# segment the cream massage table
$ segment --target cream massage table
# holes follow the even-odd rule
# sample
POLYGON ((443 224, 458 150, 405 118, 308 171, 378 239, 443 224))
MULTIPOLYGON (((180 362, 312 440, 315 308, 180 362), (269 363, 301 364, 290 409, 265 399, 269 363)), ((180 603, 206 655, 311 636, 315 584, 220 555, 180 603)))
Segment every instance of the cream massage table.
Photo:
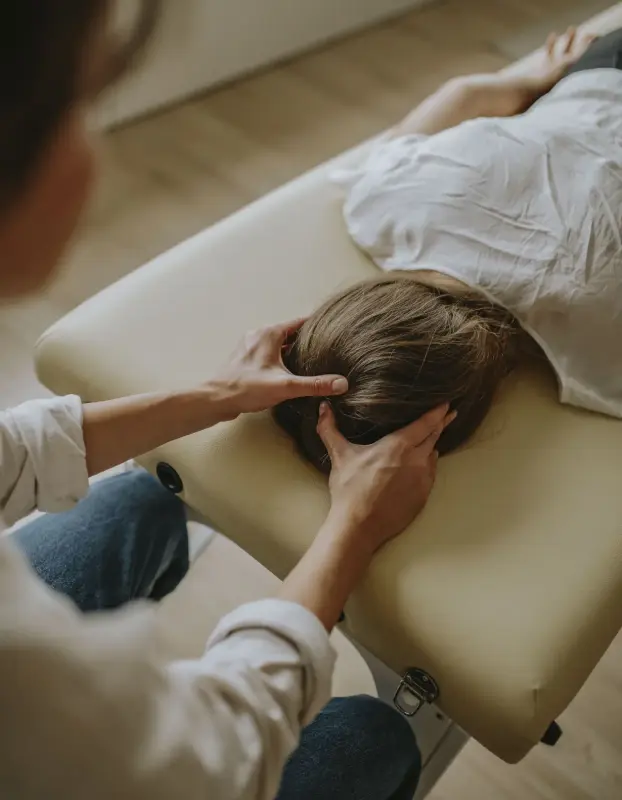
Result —
MULTIPOLYGON (((622 625, 622 423, 560 406, 549 374, 522 372, 509 381, 485 425, 472 444, 443 460, 431 502, 418 522, 379 554, 368 576, 347 607, 342 629, 357 643, 372 668, 380 695, 408 714, 425 756, 424 778, 417 797, 423 797, 470 735, 507 762, 518 762, 544 737, 551 744, 559 732, 553 724, 576 694, 622 625)), ((81 306, 44 335, 37 348, 38 373, 44 383, 58 393, 76 392, 88 401, 159 389, 191 386, 211 375, 247 329, 305 314, 336 288, 376 273, 376 269, 351 245, 342 222, 339 191, 328 182, 326 164, 172 250, 81 306)), ((141 461, 192 508, 278 576, 284 577, 305 551, 328 509, 325 480, 296 456, 292 445, 266 414, 243 419, 169 445, 145 456, 141 461)), ((622 9, 618 5, 589 26, 601 31, 622 24, 622 9)))

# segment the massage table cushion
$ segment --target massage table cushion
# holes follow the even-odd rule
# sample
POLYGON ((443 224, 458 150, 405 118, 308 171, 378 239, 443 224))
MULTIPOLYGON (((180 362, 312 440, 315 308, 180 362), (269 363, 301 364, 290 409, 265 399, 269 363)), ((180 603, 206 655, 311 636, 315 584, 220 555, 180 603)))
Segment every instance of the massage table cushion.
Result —
MULTIPOLYGON (((423 668, 439 683, 441 709, 500 758, 515 762, 524 756, 573 698, 622 625, 622 423, 560 405, 549 369, 520 370, 506 382, 481 431, 460 451, 442 459, 431 500, 421 517, 401 536, 383 548, 346 608, 345 630, 399 674, 412 667, 423 668)), ((334 291, 379 272, 350 242, 342 220, 340 192, 328 180, 331 166, 326 164, 177 247, 84 304, 52 328, 38 344, 38 371, 43 382, 58 393, 77 393, 87 401, 158 390, 191 387, 217 372, 245 330, 307 314, 334 291)), ((161 461, 171 465, 182 480, 184 501, 281 578, 287 574, 309 546, 328 509, 327 481, 297 455, 293 445, 266 413, 246 417, 168 445, 141 460, 153 472, 161 461)), ((610 27, 621 17, 618 10, 601 27, 610 27)))

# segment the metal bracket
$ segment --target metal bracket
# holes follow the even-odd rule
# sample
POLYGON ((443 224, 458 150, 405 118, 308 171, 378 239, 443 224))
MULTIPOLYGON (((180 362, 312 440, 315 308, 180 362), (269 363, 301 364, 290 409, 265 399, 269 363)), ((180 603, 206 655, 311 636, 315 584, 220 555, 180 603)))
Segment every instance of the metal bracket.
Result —
POLYGON ((423 705, 434 703, 439 695, 439 687, 432 677, 422 669, 412 668, 404 674, 394 696, 393 702, 398 711, 407 717, 414 717, 423 705))

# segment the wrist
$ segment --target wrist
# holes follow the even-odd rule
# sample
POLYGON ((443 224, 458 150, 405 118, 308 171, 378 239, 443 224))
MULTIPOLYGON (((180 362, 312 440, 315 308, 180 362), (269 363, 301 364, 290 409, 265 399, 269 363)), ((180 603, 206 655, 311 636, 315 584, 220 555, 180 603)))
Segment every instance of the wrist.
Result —
POLYGON ((375 552, 373 532, 371 528, 369 517, 355 511, 347 505, 335 503, 331 508, 319 535, 324 536, 333 542, 349 551, 354 550, 365 560, 371 560, 375 552))
POLYGON ((175 420, 174 436, 169 438, 180 438, 211 427, 222 422, 233 420, 239 415, 232 400, 232 393, 227 386, 215 381, 211 381, 190 390, 173 392, 165 395, 154 396, 162 407, 162 416, 168 420, 175 420))
POLYGON ((211 380, 202 385, 196 392, 198 398, 207 418, 207 424, 212 425, 236 419, 241 413, 238 401, 240 392, 234 384, 228 381, 218 380, 211 380))

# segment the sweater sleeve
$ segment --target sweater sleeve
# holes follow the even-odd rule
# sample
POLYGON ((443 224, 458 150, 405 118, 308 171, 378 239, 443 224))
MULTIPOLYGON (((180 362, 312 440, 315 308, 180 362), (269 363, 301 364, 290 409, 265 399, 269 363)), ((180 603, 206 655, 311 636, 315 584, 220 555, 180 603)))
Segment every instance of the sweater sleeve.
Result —
POLYGON ((88 492, 88 475, 82 427, 82 403, 76 395, 46 400, 27 402, 15 408, 0 412, 0 510, 6 523, 11 525, 34 510, 56 512, 68 509, 88 492))
POLYGON ((326 632, 316 618, 301 606, 274 599, 242 607, 223 620, 200 659, 166 664, 158 655, 156 618, 150 605, 139 604, 116 612, 82 615, 68 600, 48 590, 7 540, 0 543, 0 717, 7 722, 0 729, 0 773, 3 778, 3 795, 31 800, 44 797, 72 800, 131 797, 135 800, 168 800, 173 797, 201 800, 274 800, 286 761, 296 746, 302 729, 328 700, 335 657, 326 632))

